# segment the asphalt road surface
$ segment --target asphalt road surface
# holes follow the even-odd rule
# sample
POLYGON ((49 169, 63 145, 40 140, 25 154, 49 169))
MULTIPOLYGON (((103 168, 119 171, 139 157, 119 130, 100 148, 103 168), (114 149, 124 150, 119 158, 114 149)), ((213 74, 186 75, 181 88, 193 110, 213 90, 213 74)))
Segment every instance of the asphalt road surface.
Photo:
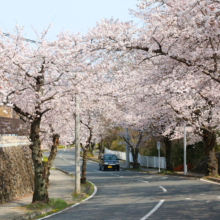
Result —
MULTIPOLYGON (((61 220, 109 220, 141 220, 148 219, 157 220, 166 219, 164 220, 201 219, 220 220, 220 185, 211 184, 192 178, 165 176, 127 171, 100 171, 97 163, 87 160, 87 179, 96 185, 98 190, 95 196, 89 200, 79 205, 59 214, 52 216, 46 219, 61 220)), ((74 174, 75 168, 75 150, 59 150, 53 165, 59 168, 74 174)))

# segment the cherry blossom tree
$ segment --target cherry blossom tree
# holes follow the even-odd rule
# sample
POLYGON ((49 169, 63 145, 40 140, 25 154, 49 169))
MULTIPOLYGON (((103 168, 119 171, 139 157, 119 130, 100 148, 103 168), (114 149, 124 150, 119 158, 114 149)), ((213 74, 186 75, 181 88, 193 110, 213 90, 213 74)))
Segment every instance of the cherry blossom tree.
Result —
MULTIPOLYGON (((61 103, 69 102, 66 98, 61 99, 64 95, 66 78, 65 75, 76 63, 76 59, 67 60, 64 54, 64 49, 61 41, 51 42, 44 41, 46 30, 36 42, 36 46, 32 46, 27 43, 24 43, 22 35, 22 29, 16 28, 17 34, 10 34, 10 37, 7 38, 0 32, 0 40, 1 50, 4 55, 1 61, 1 82, 1 91, 0 102, 11 106, 18 115, 25 121, 30 124, 30 140, 32 143, 30 147, 32 151, 32 157, 34 165, 35 179, 35 189, 33 197, 33 202, 43 201, 48 203, 49 199, 47 189, 48 170, 51 166, 52 162, 56 155, 56 151, 53 150, 57 146, 58 140, 57 135, 54 140, 51 157, 49 157, 49 162, 44 166, 42 161, 41 144, 41 139, 42 135, 53 133, 55 134, 56 128, 54 125, 53 121, 59 118, 55 113, 60 113, 61 103), (48 132, 44 130, 42 123, 45 123, 45 127, 49 128, 48 132)), ((69 57, 79 55, 79 49, 74 47, 68 51, 69 57)))

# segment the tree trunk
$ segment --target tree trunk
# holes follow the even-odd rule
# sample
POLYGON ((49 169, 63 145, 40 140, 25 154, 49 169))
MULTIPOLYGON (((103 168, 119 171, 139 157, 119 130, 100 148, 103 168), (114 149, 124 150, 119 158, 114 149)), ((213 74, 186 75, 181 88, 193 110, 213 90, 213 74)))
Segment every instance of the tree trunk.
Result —
POLYGON ((102 154, 103 146, 102 141, 98 144, 99 150, 99 155, 98 159, 100 159, 102 154))
POLYGON ((86 182, 86 169, 87 155, 87 150, 89 150, 85 147, 82 147, 83 151, 83 156, 82 167, 82 171, 81 184, 85 184, 86 182))
POLYGON ((207 130, 203 130, 203 139, 205 147, 205 152, 207 156, 207 168, 206 175, 208 175, 213 176, 218 175, 218 162, 216 156, 215 157, 214 147, 216 143, 216 136, 215 132, 208 132, 207 130))
POLYGON ((36 118, 31 124, 31 133, 30 138, 32 143, 30 146, 30 147, 32 151, 32 158, 34 165, 34 172, 35 176, 34 181, 34 191, 32 203, 40 201, 41 202, 46 202, 48 201, 48 197, 47 190, 45 184, 45 179, 43 175, 44 165, 43 167, 41 148, 41 143, 39 135, 40 130, 40 126, 41 118, 36 118))
POLYGON ((107 139, 106 138, 107 148, 108 149, 110 149, 111 145, 107 139))
POLYGON ((94 155, 94 151, 95 143, 91 143, 91 155, 94 155))
POLYGON ((171 155, 171 149, 172 147, 170 138, 166 136, 165 138, 164 136, 164 140, 166 155, 166 170, 173 172, 173 167, 171 155))
POLYGON ((48 190, 49 184, 50 168, 52 167, 53 163, 54 160, 57 154, 57 147, 59 143, 59 135, 57 134, 56 133, 53 137, 53 144, 51 150, 50 155, 47 162, 44 165, 43 176, 45 179, 45 183, 47 198, 48 200, 45 202, 49 202, 48 190))
POLYGON ((133 159, 133 169, 138 169, 140 167, 140 163, 138 163, 138 155, 139 151, 137 147, 134 148, 133 146, 131 149, 131 151, 133 159))

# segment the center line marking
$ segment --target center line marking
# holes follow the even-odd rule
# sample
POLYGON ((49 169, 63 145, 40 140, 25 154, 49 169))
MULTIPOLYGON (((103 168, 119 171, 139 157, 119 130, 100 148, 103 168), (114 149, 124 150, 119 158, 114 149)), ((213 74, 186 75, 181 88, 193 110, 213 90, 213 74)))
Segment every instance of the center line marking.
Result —
POLYGON ((140 180, 136 180, 141 182, 150 183, 148 181, 140 180))
POLYGON ((111 174, 111 175, 121 177, 119 175, 115 174, 111 174))
POLYGON ((160 186, 159 186, 164 192, 168 192, 167 191, 164 187, 160 186))
POLYGON ((165 200, 160 200, 160 201, 150 212, 140 219, 141 220, 145 220, 149 218, 147 217, 149 217, 156 211, 158 210, 156 209, 160 209, 159 208, 163 203, 165 200))

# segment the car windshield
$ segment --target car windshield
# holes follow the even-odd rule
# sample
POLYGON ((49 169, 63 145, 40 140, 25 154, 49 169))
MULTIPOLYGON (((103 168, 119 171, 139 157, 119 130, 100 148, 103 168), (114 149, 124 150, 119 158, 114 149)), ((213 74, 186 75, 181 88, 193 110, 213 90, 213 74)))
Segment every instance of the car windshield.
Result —
POLYGON ((117 160, 117 159, 116 155, 105 155, 104 158, 104 160, 117 160))

